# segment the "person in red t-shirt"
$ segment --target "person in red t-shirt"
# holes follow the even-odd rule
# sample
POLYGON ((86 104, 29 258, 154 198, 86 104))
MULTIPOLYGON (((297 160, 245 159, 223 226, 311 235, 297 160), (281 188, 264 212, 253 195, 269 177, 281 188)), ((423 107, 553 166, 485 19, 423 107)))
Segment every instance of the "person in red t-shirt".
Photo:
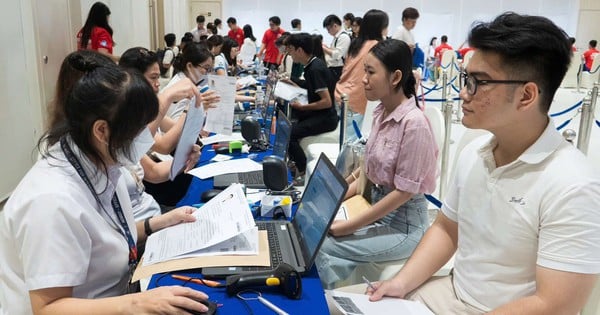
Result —
POLYGON ((584 70, 589 72, 590 71, 594 71, 597 69, 591 69, 592 67, 593 61, 597 54, 599 54, 600 52, 596 47, 597 45, 597 41, 592 39, 589 43, 589 48, 588 50, 584 52, 583 56, 584 62, 584 66, 585 66, 584 70))
POLYGON ((91 7, 86 21, 84 25, 77 35, 77 44, 78 50, 82 50, 86 49, 93 50, 108 56, 115 61, 119 60, 118 56, 113 55, 113 49, 114 43, 112 39, 113 31, 108 22, 109 17, 111 13, 110 9, 102 2, 96 2, 91 7))
POLYGON ((270 69, 272 68, 276 69, 279 65, 279 59, 278 61, 279 51, 274 42, 284 33, 284 29, 280 28, 281 21, 278 16, 273 16, 269 18, 269 29, 265 31, 263 37, 261 46, 257 55, 260 59, 264 55, 263 62, 265 66, 270 69))
POLYGON ((228 37, 236 41, 240 47, 243 45, 244 39, 244 33, 243 29, 239 28, 237 25, 237 20, 233 17, 231 17, 227 19, 227 24, 230 29, 228 33, 228 37))
POLYGON ((441 44, 435 48, 434 55, 434 57, 436 61, 436 65, 440 66, 442 56, 445 51, 448 50, 453 50, 453 49, 447 42, 448 39, 446 35, 442 35, 444 36, 441 36, 441 44))

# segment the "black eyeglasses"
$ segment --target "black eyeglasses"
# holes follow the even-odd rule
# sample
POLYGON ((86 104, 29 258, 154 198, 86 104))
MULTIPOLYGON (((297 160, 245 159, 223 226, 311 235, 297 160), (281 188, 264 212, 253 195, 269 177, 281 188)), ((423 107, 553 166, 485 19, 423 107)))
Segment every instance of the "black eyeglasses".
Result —
POLYGON ((470 76, 465 72, 461 72, 460 76, 461 80, 461 86, 466 86, 467 92, 470 95, 476 95, 478 85, 495 84, 524 84, 530 81, 518 80, 479 80, 472 76, 470 76))

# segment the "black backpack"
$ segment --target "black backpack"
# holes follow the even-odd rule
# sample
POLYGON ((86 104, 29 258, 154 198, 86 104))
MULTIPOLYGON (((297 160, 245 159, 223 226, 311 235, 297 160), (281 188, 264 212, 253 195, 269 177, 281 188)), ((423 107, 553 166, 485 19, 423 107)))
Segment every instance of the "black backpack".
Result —
POLYGON ((163 61, 165 54, 165 53, 167 50, 171 50, 172 52, 172 48, 168 47, 164 49, 160 48, 159 48, 156 53, 158 61, 160 71, 160 75, 163 77, 165 77, 169 69, 170 68, 165 68, 163 65, 163 61))

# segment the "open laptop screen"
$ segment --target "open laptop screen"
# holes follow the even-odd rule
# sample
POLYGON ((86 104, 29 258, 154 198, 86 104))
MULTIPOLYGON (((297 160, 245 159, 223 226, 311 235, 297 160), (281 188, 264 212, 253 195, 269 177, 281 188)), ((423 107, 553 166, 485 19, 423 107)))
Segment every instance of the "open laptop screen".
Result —
POLYGON ((273 145, 273 154, 281 158, 285 161, 291 133, 291 129, 292 127, 290 122, 284 113, 278 110, 278 114, 276 122, 276 132, 275 139, 273 145))
POLYGON ((323 241, 348 188, 346 183, 335 167, 323 153, 321 155, 305 189, 293 222, 301 244, 304 247, 302 251, 305 255, 304 259, 307 264, 308 269, 314 261, 316 255, 316 251, 320 246, 323 241))

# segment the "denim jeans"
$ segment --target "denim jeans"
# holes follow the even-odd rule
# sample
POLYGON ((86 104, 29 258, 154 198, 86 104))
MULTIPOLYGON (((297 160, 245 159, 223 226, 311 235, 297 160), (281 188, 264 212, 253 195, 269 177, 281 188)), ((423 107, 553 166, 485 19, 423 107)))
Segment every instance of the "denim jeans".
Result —
MULTIPOLYGON (((411 255, 429 225, 426 200, 422 194, 417 194, 395 210, 366 228, 361 229, 353 234, 341 237, 327 236, 316 259, 317 268, 324 288, 333 288, 334 283, 346 279, 360 263, 382 262, 405 259, 411 255)), ((373 204, 382 199, 391 189, 373 187, 371 194, 373 204)))

